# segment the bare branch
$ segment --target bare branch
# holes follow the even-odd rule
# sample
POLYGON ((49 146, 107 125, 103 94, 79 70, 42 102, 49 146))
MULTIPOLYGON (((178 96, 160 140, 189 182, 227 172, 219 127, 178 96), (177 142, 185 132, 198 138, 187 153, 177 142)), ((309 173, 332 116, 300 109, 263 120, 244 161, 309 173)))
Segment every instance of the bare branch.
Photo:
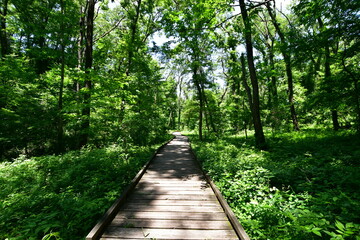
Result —
POLYGON ((109 34, 119 26, 123 19, 124 21, 125 17, 124 17, 122 18, 110 29, 99 37, 94 40, 94 42, 96 42, 102 38, 108 35, 109 34))
POLYGON ((255 2, 258 4, 250 6, 249 10, 251 10, 258 7, 266 4, 273 1, 274 0, 267 0, 263 2, 255 2))

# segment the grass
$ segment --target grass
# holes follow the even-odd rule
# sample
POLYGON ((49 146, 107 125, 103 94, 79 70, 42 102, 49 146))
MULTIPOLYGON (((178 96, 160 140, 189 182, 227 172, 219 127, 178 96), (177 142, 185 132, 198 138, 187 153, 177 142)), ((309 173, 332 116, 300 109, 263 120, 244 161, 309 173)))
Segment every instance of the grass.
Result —
POLYGON ((259 151, 254 146, 254 139, 239 135, 227 135, 217 139, 213 137, 202 142, 198 141, 195 135, 190 135, 193 148, 203 167, 215 181, 252 239, 305 239, 360 239, 360 140, 358 136, 344 131, 336 132, 324 129, 307 129, 299 132, 267 134, 267 139, 270 147, 269 151, 259 151))

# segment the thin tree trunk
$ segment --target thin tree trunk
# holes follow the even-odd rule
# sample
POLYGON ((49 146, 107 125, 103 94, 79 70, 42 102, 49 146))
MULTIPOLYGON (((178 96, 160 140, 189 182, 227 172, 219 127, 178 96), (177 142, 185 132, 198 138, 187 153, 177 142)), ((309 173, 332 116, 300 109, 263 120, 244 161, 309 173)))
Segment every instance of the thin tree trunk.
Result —
POLYGON ((2 10, 0 10, 0 32, 0 38, 1 54, 1 58, 4 58, 8 53, 9 55, 10 49, 7 34, 6 18, 8 9, 8 0, 4 0, 3 3, 2 10))
POLYGON ((277 85, 277 80, 274 74, 275 68, 274 57, 273 46, 271 45, 269 45, 269 54, 270 68, 272 72, 271 77, 271 90, 272 100, 271 104, 273 109, 277 108, 278 104, 278 100, 277 85))
POLYGON ((245 26, 245 35, 246 49, 249 69, 252 88, 252 101, 253 105, 252 112, 253 121, 255 132, 255 136, 256 146, 261 149, 266 149, 266 143, 261 121, 260 110, 259 90, 257 77, 254 63, 253 50, 252 41, 251 26, 248 15, 246 7, 244 0, 239 0, 242 18, 245 26))
MULTIPOLYGON (((208 133, 210 133, 211 129, 210 131, 210 125, 208 111, 205 99, 204 97, 204 110, 205 126, 206 128, 208 133)), ((206 136, 205 137, 206 139, 206 136)))
MULTIPOLYGON (((63 95, 65 68, 65 47, 64 26, 64 22, 62 22, 61 25, 61 34, 60 38, 61 44, 61 63, 60 84, 59 94, 58 107, 58 122, 57 143, 57 147, 56 151, 58 154, 64 151, 63 130, 63 113, 62 115, 63 107, 63 95)), ((61 11, 62 15, 65 15, 65 4, 63 0, 61 0, 61 11)))
MULTIPOLYGON (((78 69, 82 69, 83 65, 83 47, 85 31, 85 20, 83 14, 83 7, 80 7, 80 11, 79 26, 79 37, 77 45, 78 45, 77 58, 78 56, 78 63, 77 65, 78 69)), ((76 86, 77 93, 80 89, 79 85, 77 82, 77 88, 76 86)))
POLYGON ((132 23, 131 24, 131 38, 128 48, 129 46, 128 55, 128 65, 126 70, 126 74, 128 77, 131 71, 132 61, 134 53, 134 44, 136 37, 137 28, 138 20, 140 16, 140 9, 142 1, 143 0, 138 0, 137 3, 136 10, 136 14, 134 19, 132 23))
MULTIPOLYGON (((325 80, 330 83, 330 87, 328 87, 328 91, 327 91, 330 97, 332 94, 332 90, 331 81, 332 83, 331 77, 330 58, 330 50, 329 45, 326 41, 324 48, 325 48, 325 80)), ((338 114, 337 110, 333 107, 332 106, 331 113, 333 125, 333 129, 336 131, 340 129, 340 126, 338 120, 338 114)), ((318 20, 319 26, 322 30, 323 29, 324 25, 322 20, 319 16, 318 20)))
POLYGON ((203 140, 203 135, 202 131, 203 125, 203 100, 201 95, 200 93, 199 99, 200 103, 199 110, 199 139, 202 140, 203 140))
POLYGON ((207 108, 207 115, 208 113, 211 128, 214 133, 217 133, 217 130, 215 125, 213 119, 210 109, 209 103, 208 103, 206 95, 204 91, 204 89, 202 89, 203 91, 203 95, 205 104, 207 108))
POLYGON ((184 78, 180 77, 179 88, 178 104, 178 125, 180 131, 181 128, 181 100, 182 84, 183 79, 184 78))
POLYGON ((248 84, 246 78, 246 71, 245 58, 243 53, 240 58, 242 71, 242 75, 241 77, 245 90, 247 94, 249 104, 251 112, 253 112, 253 100, 252 96, 251 89, 248 84))
POLYGON ((357 117, 357 121, 356 128, 358 133, 360 133, 360 90, 359 86, 358 79, 351 70, 349 70, 345 63, 345 56, 343 56, 342 61, 343 69, 350 75, 353 80, 354 86, 354 98, 356 106, 355 106, 357 117))
POLYGON ((275 15, 273 14, 273 10, 270 5, 270 2, 267 2, 266 5, 270 18, 271 16, 272 22, 280 38, 282 45, 281 50, 285 63, 286 73, 287 77, 288 91, 288 99, 290 107, 290 112, 293 125, 295 131, 299 131, 300 130, 298 122, 295 108, 294 103, 294 99, 293 94, 294 96, 293 83, 293 78, 291 60, 290 56, 287 52, 287 43, 284 35, 281 30, 280 26, 276 19, 275 15))
POLYGON ((84 106, 82 110, 82 115, 83 119, 81 126, 81 130, 80 147, 81 147, 87 144, 89 139, 90 117, 91 112, 90 108, 91 98, 91 92, 92 87, 91 76, 91 71, 93 60, 93 29, 95 6, 95 0, 89 0, 88 5, 87 17, 86 22, 86 36, 85 59, 85 81, 84 88, 86 88, 84 95, 84 100, 83 102, 84 106))
POLYGON ((270 96, 272 97, 269 97, 270 101, 270 108, 274 110, 272 111, 277 111, 278 105, 277 81, 277 79, 274 74, 275 70, 275 66, 274 57, 275 59, 274 52, 274 42, 275 42, 274 38, 271 34, 268 24, 268 23, 267 19, 265 22, 266 30, 267 32, 263 35, 266 39, 266 43, 269 61, 271 74, 270 79, 270 96), (271 43, 268 43, 269 39, 271 43))
POLYGON ((199 139, 202 140, 203 140, 203 134, 202 130, 203 126, 203 116, 204 102, 203 98, 201 85, 198 72, 198 69, 195 67, 193 70, 193 80, 196 87, 199 99, 199 139))
MULTIPOLYGON (((240 90, 241 82, 242 78, 238 76, 231 76, 233 82, 231 86, 231 96, 233 96, 235 105, 240 107, 240 103, 241 89, 240 90)), ((238 62, 237 56, 235 55, 236 49, 234 45, 233 45, 231 46, 230 47, 231 51, 230 53, 230 57, 233 63, 234 63, 233 67, 237 73, 237 67, 235 63, 238 62)), ((239 112, 240 108, 236 108, 234 112, 235 112, 235 119, 234 121, 235 127, 234 131, 238 132, 240 131, 240 127, 239 112)), ((226 90, 223 95, 224 96, 226 92, 226 90)))
POLYGON ((357 121, 357 127, 356 125, 357 131, 360 135, 360 99, 359 94, 360 90, 359 88, 358 79, 354 77, 353 76, 354 86, 354 96, 356 104, 357 121))

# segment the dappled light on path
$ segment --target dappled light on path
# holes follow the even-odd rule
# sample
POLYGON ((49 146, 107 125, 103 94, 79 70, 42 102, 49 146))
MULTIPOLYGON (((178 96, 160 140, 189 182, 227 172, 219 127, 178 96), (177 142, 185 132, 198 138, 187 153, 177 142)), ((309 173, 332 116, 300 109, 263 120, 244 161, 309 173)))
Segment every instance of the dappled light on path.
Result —
POLYGON ((206 181, 204 176, 192 156, 187 138, 179 133, 173 133, 177 137, 158 153, 134 190, 104 233, 101 239, 239 239, 217 199, 212 189, 206 181))

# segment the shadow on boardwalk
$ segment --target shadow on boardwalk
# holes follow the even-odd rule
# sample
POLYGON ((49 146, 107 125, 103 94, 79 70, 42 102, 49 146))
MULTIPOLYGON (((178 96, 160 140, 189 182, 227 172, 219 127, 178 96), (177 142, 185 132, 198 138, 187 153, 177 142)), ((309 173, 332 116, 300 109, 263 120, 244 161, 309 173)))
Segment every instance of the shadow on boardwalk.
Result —
POLYGON ((169 143, 158 153, 134 190, 111 223, 107 228, 100 239, 217 239, 238 239, 238 238, 227 217, 212 190, 206 182, 202 173, 192 156, 187 138, 176 132, 176 138, 169 143))

